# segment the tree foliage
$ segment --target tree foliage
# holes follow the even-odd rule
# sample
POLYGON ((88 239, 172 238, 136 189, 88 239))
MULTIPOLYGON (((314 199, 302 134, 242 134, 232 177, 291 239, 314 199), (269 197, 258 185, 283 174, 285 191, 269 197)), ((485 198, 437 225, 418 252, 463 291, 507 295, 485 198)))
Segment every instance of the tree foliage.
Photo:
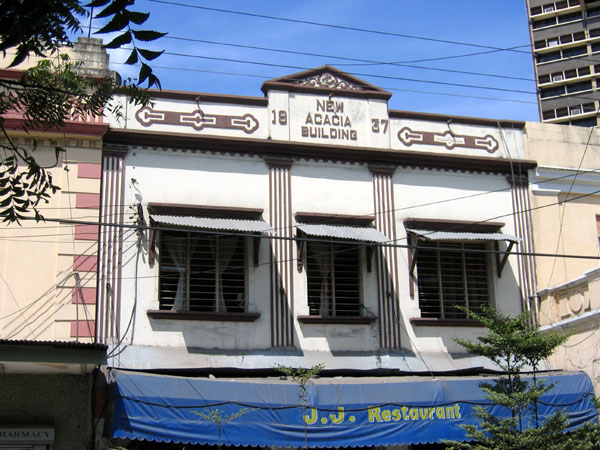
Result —
POLYGON ((567 426, 566 416, 560 411, 542 421, 538 415, 538 404, 540 397, 553 386, 541 382, 538 378, 541 363, 551 355, 557 347, 565 342, 566 336, 551 332, 542 332, 530 326, 530 314, 523 313, 516 317, 505 316, 488 307, 482 314, 469 313, 487 328, 488 333, 473 342, 463 339, 454 339, 471 353, 489 358, 502 369, 503 375, 491 383, 481 383, 481 388, 493 404, 503 406, 510 411, 511 417, 503 419, 495 417, 484 407, 475 407, 475 415, 480 421, 479 425, 464 425, 467 436, 473 442, 448 442, 450 449, 481 450, 491 449, 500 450, 547 450, 592 449, 597 441, 598 427, 587 425, 572 433, 564 433, 567 426), (533 422, 528 422, 526 417, 533 417, 533 422))
MULTIPOLYGON (((5 128, 5 117, 7 113, 19 114, 24 120, 23 128, 27 133, 34 129, 48 131, 65 125, 65 121, 81 119, 109 112, 117 116, 121 114, 118 106, 109 107, 109 101, 118 89, 125 89, 135 104, 149 103, 149 95, 138 87, 145 83, 147 87, 160 87, 160 82, 148 63, 163 53, 140 47, 139 42, 150 42, 162 37, 164 33, 138 28, 148 20, 149 14, 131 10, 135 0, 94 0, 86 5, 77 0, 0 0, 0 50, 5 57, 10 52, 16 53, 9 66, 13 67, 21 63, 30 55, 47 58, 24 72, 20 79, 0 79, 0 150, 0 208, 0 219, 5 222, 18 222, 33 215, 36 220, 43 219, 38 208, 60 189, 54 182, 48 167, 40 166, 33 155, 38 146, 36 139, 31 139, 31 145, 24 146, 15 142, 5 128), (139 76, 135 82, 129 80, 123 87, 112 77, 91 77, 83 75, 81 63, 70 61, 62 52, 63 47, 70 45, 69 36, 81 31, 83 21, 91 16, 106 23, 95 34, 118 33, 105 47, 118 48, 128 45, 130 52, 125 64, 140 64, 139 76)), ((56 146, 56 162, 63 148, 56 146)))

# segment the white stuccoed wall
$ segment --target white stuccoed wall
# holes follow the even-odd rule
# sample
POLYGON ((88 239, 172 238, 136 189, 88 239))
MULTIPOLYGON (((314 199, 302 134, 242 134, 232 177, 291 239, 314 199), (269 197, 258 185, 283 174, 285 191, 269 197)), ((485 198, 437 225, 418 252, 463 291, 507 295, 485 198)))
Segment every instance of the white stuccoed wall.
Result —
MULTIPOLYGON (((453 341, 454 337, 474 338, 483 332, 482 328, 415 326, 409 320, 420 315, 417 298, 410 298, 407 249, 398 248, 402 353, 390 354, 379 349, 378 325, 304 324, 294 321, 295 349, 270 349, 270 299, 269 244, 263 239, 258 267, 249 264, 249 311, 262 314, 255 322, 220 322, 149 319, 145 311, 158 308, 158 263, 150 268, 146 253, 139 259, 136 278, 135 234, 127 233, 124 255, 121 330, 125 330, 135 307, 133 339, 130 335, 124 343, 132 344, 111 362, 124 367, 272 367, 277 363, 292 366, 306 366, 327 359, 329 368, 371 369, 379 367, 427 370, 416 354, 430 355, 431 361, 446 361, 437 368, 481 366, 483 361, 452 359, 451 353, 464 351, 453 341)), ((109 119, 114 129, 243 139, 345 147, 348 155, 353 151, 372 151, 380 164, 385 151, 435 154, 441 158, 453 155, 510 159, 523 158, 523 131, 518 128, 501 128, 492 121, 477 125, 469 122, 404 118, 405 113, 389 114, 386 100, 270 90, 263 107, 260 99, 250 98, 245 106, 240 98, 231 103, 199 96, 195 101, 159 98, 145 111, 127 104, 124 97, 114 99, 124 107, 125 120, 109 119), (205 121, 216 126, 198 126, 205 121), (479 149, 468 145, 479 141, 479 149), (177 123, 183 117, 187 124, 177 123)), ((262 157, 191 150, 131 147, 125 161, 125 205, 141 202, 146 212, 148 203, 159 203, 262 208, 264 220, 269 221, 269 171, 262 157)), ((406 244, 404 222, 406 217, 472 221, 487 220, 506 223, 501 232, 515 234, 510 186, 504 175, 399 166, 393 176, 398 243, 406 244)), ((373 176, 366 163, 338 162, 296 156, 291 168, 292 212, 362 215, 374 215, 373 176)), ((520 313, 516 256, 511 256, 501 278, 491 277, 492 300, 502 313, 520 313)), ((368 310, 378 314, 377 265, 373 257, 373 272, 363 274, 363 301, 368 310)), ((299 273, 294 267, 295 315, 308 315, 305 271, 299 273)))

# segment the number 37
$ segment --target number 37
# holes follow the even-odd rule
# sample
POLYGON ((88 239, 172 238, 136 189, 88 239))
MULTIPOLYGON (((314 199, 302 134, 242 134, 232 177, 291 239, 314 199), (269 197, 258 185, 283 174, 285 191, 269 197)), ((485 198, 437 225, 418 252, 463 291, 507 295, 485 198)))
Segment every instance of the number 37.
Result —
POLYGON ((385 119, 372 119, 372 131, 375 133, 379 133, 381 132, 385 134, 387 132, 389 120, 385 119))

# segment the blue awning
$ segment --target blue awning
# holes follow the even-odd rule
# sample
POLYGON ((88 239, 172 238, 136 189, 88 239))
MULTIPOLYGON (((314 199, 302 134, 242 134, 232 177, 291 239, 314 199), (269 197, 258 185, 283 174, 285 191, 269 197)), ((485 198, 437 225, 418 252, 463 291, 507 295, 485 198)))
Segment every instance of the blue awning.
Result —
MULTIPOLYGON (((219 380, 159 375, 111 370, 110 380, 114 390, 114 405, 112 417, 112 437, 139 440, 193 444, 274 447, 304 447, 306 438, 308 447, 382 446, 439 442, 443 439, 463 440, 465 435, 460 425, 478 423, 473 414, 475 405, 490 405, 478 384, 491 378, 473 377, 441 377, 323 378, 310 381, 307 387, 304 414, 298 385, 290 381, 275 379, 255 379, 219 380)), ((597 412, 593 404, 594 394, 590 378, 582 372, 540 377, 547 383, 556 383, 541 399, 538 412, 542 420, 559 408, 566 412, 570 430, 590 421, 597 421, 597 412)), ((492 412, 498 417, 508 417, 508 410, 492 405, 492 412)), ((525 417, 524 423, 531 422, 533 417, 525 417)))

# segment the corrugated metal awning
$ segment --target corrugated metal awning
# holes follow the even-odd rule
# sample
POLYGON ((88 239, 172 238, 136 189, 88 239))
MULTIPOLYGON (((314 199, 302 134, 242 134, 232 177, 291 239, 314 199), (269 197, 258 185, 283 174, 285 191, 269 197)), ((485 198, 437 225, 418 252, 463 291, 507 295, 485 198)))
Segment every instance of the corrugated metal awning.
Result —
POLYGON ((356 241, 383 243, 391 241, 391 240, 374 228, 370 227, 349 226, 345 226, 318 224, 296 224, 297 228, 309 236, 313 236, 344 239, 356 241))
POLYGON ((268 233, 272 230, 268 223, 263 220, 238 219, 222 218, 215 218, 191 216, 162 215, 156 214, 151 214, 150 217, 153 222, 162 225, 172 225, 190 228, 221 230, 248 232, 268 233))
POLYGON ((463 240, 480 241, 507 241, 517 243, 521 242, 522 239, 514 236, 502 233, 493 233, 459 232, 437 231, 411 229, 407 229, 408 232, 418 235, 428 240, 435 241, 459 241, 463 240))

